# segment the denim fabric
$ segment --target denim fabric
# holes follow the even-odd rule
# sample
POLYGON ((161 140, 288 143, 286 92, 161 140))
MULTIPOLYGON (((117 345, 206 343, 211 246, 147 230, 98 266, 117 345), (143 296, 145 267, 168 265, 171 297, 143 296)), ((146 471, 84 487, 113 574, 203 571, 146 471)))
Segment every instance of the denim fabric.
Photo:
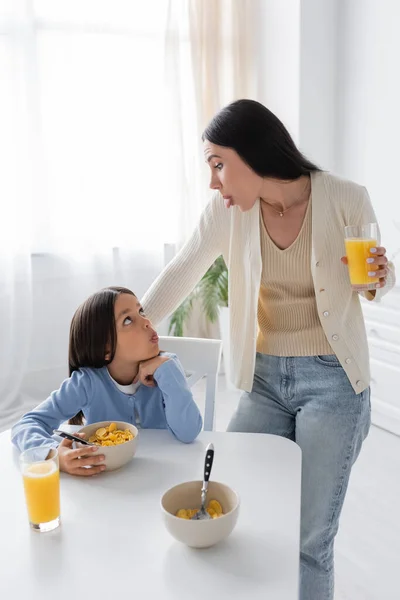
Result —
POLYGON ((339 519, 348 485, 351 468, 357 458, 364 440, 369 432, 371 407, 369 388, 359 394, 355 393, 344 371, 335 355, 304 357, 278 357, 257 353, 255 372, 252 391, 242 393, 238 408, 229 425, 228 431, 233 431, 274 434, 286 437, 296 442, 302 450, 302 488, 300 554, 300 600, 333 600, 334 590, 334 539, 338 529, 339 519))

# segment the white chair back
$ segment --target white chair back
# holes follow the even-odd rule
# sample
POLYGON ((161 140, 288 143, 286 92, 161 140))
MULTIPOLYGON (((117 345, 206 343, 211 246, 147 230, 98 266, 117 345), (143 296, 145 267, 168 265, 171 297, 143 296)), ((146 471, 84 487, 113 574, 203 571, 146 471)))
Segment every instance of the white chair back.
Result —
POLYGON ((204 431, 211 431, 214 429, 215 413, 215 401, 217 385, 217 380, 220 364, 222 348, 222 340, 161 336, 159 342, 159 346, 162 351, 174 353, 177 355, 188 377, 188 383, 191 388, 199 379, 206 375, 206 391, 204 421, 204 431))

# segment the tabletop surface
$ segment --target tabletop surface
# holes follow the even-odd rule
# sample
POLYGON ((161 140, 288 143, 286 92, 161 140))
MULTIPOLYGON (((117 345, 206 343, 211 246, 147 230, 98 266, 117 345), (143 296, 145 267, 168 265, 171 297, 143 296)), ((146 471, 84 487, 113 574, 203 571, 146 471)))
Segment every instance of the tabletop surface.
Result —
POLYGON ((28 524, 17 452, 11 445, 9 431, 0 435, 1 522, 0 541, 0 573, 1 597, 34 600, 70 600, 78 594, 83 598, 106 597, 110 600, 125 598, 176 600, 231 600, 237 598, 296 600, 298 596, 301 466, 301 452, 298 446, 287 439, 272 435, 216 432, 202 432, 195 444, 182 445, 167 431, 141 430, 135 458, 122 469, 90 478, 80 478, 61 473, 61 527, 52 532, 43 534, 31 531, 28 524), (201 479, 206 445, 212 440, 216 451, 211 479, 226 483, 238 492, 241 499, 241 510, 236 528, 228 539, 209 549, 197 550, 186 547, 173 539, 165 528, 161 518, 160 497, 170 487, 183 481, 201 479))

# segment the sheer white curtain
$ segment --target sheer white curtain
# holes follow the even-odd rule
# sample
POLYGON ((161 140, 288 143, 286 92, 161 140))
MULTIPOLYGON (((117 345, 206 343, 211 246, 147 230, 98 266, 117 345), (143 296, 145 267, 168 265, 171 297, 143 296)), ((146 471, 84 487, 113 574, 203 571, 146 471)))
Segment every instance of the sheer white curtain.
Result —
POLYGON ((26 408, 46 396, 67 373, 67 344, 70 318, 79 303, 92 292, 105 285, 126 285, 141 296, 164 264, 164 245, 178 240, 180 201, 174 186, 170 157, 177 138, 168 139, 164 73, 167 0, 154 0, 142 3, 125 0, 0 0, 0 157, 2 168, 0 180, 0 426, 8 424, 26 408))
POLYGON ((0 0, 0 157, 2 168, 0 185, 0 429, 59 385, 61 379, 67 374, 67 347, 70 318, 79 303, 97 288, 113 284, 126 285, 141 296, 163 267, 165 243, 179 244, 189 235, 208 197, 200 137, 202 129, 217 109, 234 98, 253 95, 254 70, 252 56, 253 3, 249 0, 153 0, 141 3, 121 0, 0 0))
MULTIPOLYGON (((256 49, 258 45, 256 20, 258 3, 252 0, 214 0, 210 1, 184 0, 169 0, 166 48, 166 72, 169 108, 172 117, 170 123, 170 138, 176 137, 180 142, 174 146, 175 183, 178 195, 187 200, 182 203, 179 217, 178 246, 184 242, 196 226, 200 213, 209 199, 209 168, 205 165, 201 135, 208 122, 221 107, 238 98, 256 98, 258 82, 256 49)), ((195 306, 190 320, 185 329, 185 335, 209 337, 219 337, 218 324, 212 325, 206 320, 199 306, 195 306)))
POLYGON ((29 81, 32 35, 31 24, 22 1, 11 4, 3 2, 0 6, 0 161, 1 166, 0 189, 0 393, 0 422, 10 416, 15 408, 16 394, 28 359, 29 343, 22 342, 17 353, 15 345, 16 338, 30 340, 32 320, 32 285, 30 252, 32 241, 32 207, 34 198, 38 196, 38 185, 35 168, 37 140, 37 132, 33 126, 33 114, 36 107, 32 99, 32 88, 29 81))
POLYGON ((179 223, 180 243, 190 234, 209 197, 207 189, 208 173, 204 163, 201 134, 208 122, 216 112, 226 104, 241 97, 255 97, 257 91, 256 62, 255 49, 257 45, 256 34, 256 15, 258 3, 251 0, 217 0, 201 2, 197 0, 169 0, 167 26, 166 53, 166 73, 169 107, 171 115, 169 136, 180 141, 174 147, 176 186, 181 197, 187 198, 187 202, 182 203, 179 223))

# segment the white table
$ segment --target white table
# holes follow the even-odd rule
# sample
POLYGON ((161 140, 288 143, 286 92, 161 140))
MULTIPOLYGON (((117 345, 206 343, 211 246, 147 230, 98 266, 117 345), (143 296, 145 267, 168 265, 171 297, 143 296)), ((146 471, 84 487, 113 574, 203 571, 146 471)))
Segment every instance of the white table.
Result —
POLYGON ((29 530, 17 453, 11 445, 8 431, 0 435, 0 508, 1 520, 0 543, 0 598, 24 598, 28 600, 71 600, 77 591, 83 598, 107 597, 111 600, 129 598, 170 600, 222 600, 247 599, 296 600, 298 596, 301 467, 301 452, 297 445, 283 438, 269 435, 203 432, 193 445, 182 445, 166 431, 141 430, 137 455, 126 468, 91 478, 76 478, 62 473, 61 482, 62 526, 51 533, 42 534, 29 530), (216 445, 212 477, 235 488, 241 497, 241 511, 236 529, 227 540, 209 550, 193 550, 175 541, 164 528, 159 507, 160 497, 167 488, 182 481, 201 478, 205 447, 211 441, 216 445))

